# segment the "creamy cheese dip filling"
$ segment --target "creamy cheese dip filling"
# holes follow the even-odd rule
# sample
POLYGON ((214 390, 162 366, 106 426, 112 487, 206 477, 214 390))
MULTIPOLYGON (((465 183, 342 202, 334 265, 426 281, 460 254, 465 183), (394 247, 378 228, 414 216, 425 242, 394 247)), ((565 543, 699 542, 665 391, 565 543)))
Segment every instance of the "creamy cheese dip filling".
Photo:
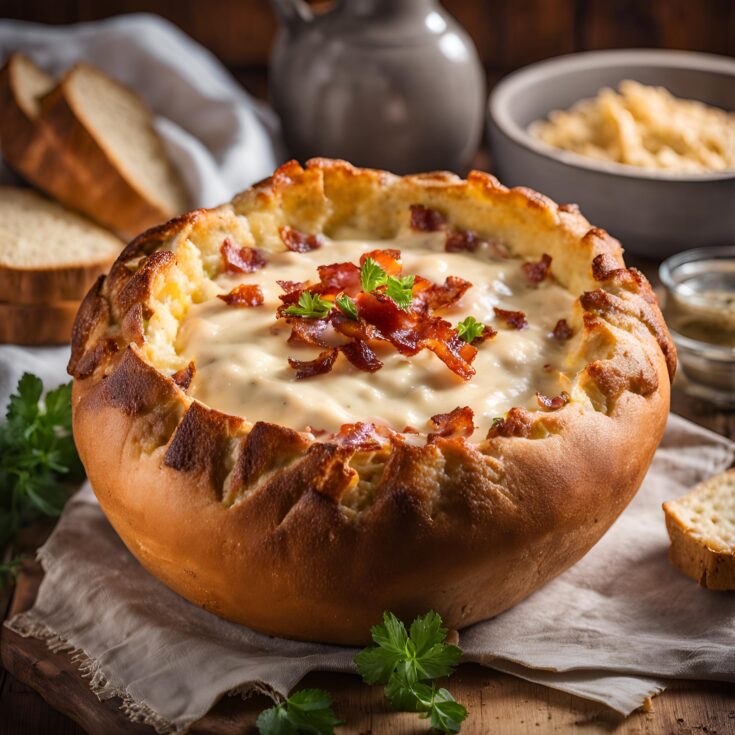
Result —
POLYGON ((265 254, 268 265, 252 274, 222 274, 215 279, 212 298, 192 306, 179 331, 176 348, 179 355, 196 363, 196 375, 188 394, 210 407, 251 420, 272 422, 300 430, 309 428, 334 432, 343 424, 364 421, 386 424, 399 432, 408 425, 425 432, 430 417, 464 405, 473 408, 478 437, 485 434, 493 418, 516 406, 536 408, 536 391, 554 397, 567 387, 566 377, 560 372, 567 345, 549 335, 559 319, 570 317, 574 297, 550 278, 536 286, 528 282, 519 260, 493 257, 488 247, 481 246, 476 252, 446 253, 444 232, 408 235, 388 241, 324 240, 322 247, 307 253, 281 252, 265 254), (358 370, 341 354, 331 372, 298 381, 287 359, 312 360, 321 349, 307 344, 288 344, 291 326, 275 315, 283 291, 276 280, 316 281, 316 266, 348 261, 358 264, 361 253, 379 248, 400 248, 404 274, 417 274, 441 285, 450 274, 470 281, 473 285, 454 306, 434 312, 455 325, 470 314, 498 331, 497 336, 479 345, 473 366, 477 374, 469 381, 462 380, 426 348, 414 356, 402 356, 392 345, 379 343, 373 349, 385 366, 373 374, 358 370), (263 306, 235 309, 213 296, 226 293, 239 284, 259 284, 265 297, 263 306), (525 330, 508 329, 494 314, 493 307, 524 311, 529 325, 525 330))

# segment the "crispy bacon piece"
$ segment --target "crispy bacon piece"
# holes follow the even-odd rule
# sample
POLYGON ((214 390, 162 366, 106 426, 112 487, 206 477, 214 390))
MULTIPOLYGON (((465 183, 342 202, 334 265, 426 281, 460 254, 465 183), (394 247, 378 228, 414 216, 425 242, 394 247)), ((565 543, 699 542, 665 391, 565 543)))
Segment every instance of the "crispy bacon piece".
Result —
POLYGON ((436 210, 428 208, 422 205, 416 204, 410 206, 410 225, 413 230, 424 232, 431 232, 440 230, 445 226, 446 220, 444 216, 436 210))
POLYGON ((475 252, 483 240, 476 236, 474 232, 463 230, 457 230, 447 233, 445 244, 445 252, 460 252, 464 251, 471 252, 475 252))
POLYGON ((238 248, 229 237, 226 237, 221 245, 220 250, 223 260, 225 272, 234 272, 251 273, 266 266, 266 261, 257 249, 246 247, 238 248))
POLYGON ((190 361, 186 367, 175 372, 171 377, 174 382, 184 391, 187 391, 196 373, 196 367, 194 361, 190 361))
POLYGON ((253 307, 262 305, 264 302, 264 297, 261 289, 259 285, 241 284, 232 289, 229 293, 216 296, 223 301, 229 306, 240 307, 253 307))
POLYGON ((536 394, 537 403, 542 410, 547 411, 555 411, 560 409, 570 401, 570 396, 566 391, 562 391, 560 395, 552 397, 547 396, 538 392, 536 394))
POLYGON ((560 341, 565 341, 570 339, 573 335, 573 331, 565 319, 559 319, 555 325, 552 334, 554 338, 560 341))
POLYGON ((397 249, 377 249, 362 254, 360 258, 361 267, 368 258, 372 259, 389 275, 396 276, 402 273, 401 251, 397 249))
POLYGON ((527 328, 528 324, 524 311, 515 311, 502 309, 497 307, 493 307, 495 315, 500 319, 510 328, 520 330, 527 328))
POLYGON ((310 361, 299 361, 288 357, 288 362, 291 367, 296 370, 296 379, 299 380, 330 372, 339 353, 339 349, 331 348, 322 352, 314 359, 310 361))
POLYGON ((440 358, 450 370, 466 381, 476 374, 471 364, 477 353, 477 349, 460 338, 454 328, 446 321, 433 316, 423 330, 424 335, 423 342, 426 348, 430 350, 440 358))
POLYGON ((351 424, 343 424, 340 428, 335 437, 341 444, 361 450, 368 451, 373 451, 381 448, 385 441, 378 433, 375 426, 371 423, 358 422, 351 424))
POLYGON ((318 234, 307 234, 287 226, 282 226, 277 230, 282 241, 290 251, 300 253, 305 253, 321 247, 323 240, 318 234))
POLYGON ((382 368, 383 364, 377 357, 371 348, 362 339, 356 339, 340 347, 340 349, 354 367, 366 372, 374 372, 382 368))
POLYGON ((308 283, 306 282, 295 281, 285 280, 277 280, 276 282, 283 290, 287 294, 292 293, 295 291, 302 291, 307 287, 308 283))
POLYGON ((430 443, 440 437, 457 436, 470 437, 474 431, 474 413, 470 407, 458 407, 447 413, 434 415, 430 419, 430 423, 435 430, 428 435, 427 442, 430 443))
POLYGON ((445 320, 421 312, 400 310, 392 300, 381 294, 367 294, 363 292, 356 299, 359 316, 377 329, 378 337, 388 340, 403 355, 414 355, 424 348, 431 350, 454 372, 466 381, 476 373, 470 364, 477 353, 476 349, 462 340, 452 326, 445 320))
POLYGON ((493 422, 487 434, 488 439, 499 437, 529 437, 533 426, 533 419, 531 414, 523 408, 515 407, 509 410, 505 418, 496 418, 493 422))
POLYGON ((497 331, 489 325, 485 325, 482 333, 471 342, 472 346, 481 344, 487 340, 493 338, 497 335, 497 331))
POLYGON ((287 319, 287 323, 293 328, 288 339, 289 344, 304 343, 324 347, 329 346, 324 339, 324 334, 329 325, 328 319, 316 319, 295 317, 287 319))
POLYGON ((311 292, 325 294, 336 294, 343 292, 351 296, 355 296, 361 289, 360 270, 355 264, 347 262, 318 266, 318 271, 320 282, 316 285, 308 288, 311 292))
POLYGON ((543 254, 538 262, 526 262, 522 264, 522 269, 529 282, 536 285, 545 280, 548 275, 552 260, 552 258, 547 254, 543 254))
POLYGON ((426 310, 434 310, 449 307, 456 303, 473 284, 469 281, 453 276, 448 276, 443 284, 433 284, 422 278, 415 291, 413 304, 414 308, 426 310))

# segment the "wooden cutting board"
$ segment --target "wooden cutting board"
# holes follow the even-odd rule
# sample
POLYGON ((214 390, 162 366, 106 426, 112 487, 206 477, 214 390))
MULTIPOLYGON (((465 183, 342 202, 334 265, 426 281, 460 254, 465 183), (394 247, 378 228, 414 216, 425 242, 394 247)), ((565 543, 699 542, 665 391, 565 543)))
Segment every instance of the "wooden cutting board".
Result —
MULTIPOLYGON (((474 665, 462 665, 451 679, 451 691, 471 712, 462 730, 465 735, 476 733, 501 733, 505 735, 538 735, 574 731, 575 735, 594 733, 670 733, 680 735, 735 733, 735 688, 726 684, 678 681, 654 701, 652 711, 640 711, 625 719, 603 706, 474 665)), ((120 699, 98 700, 66 653, 51 653, 42 641, 23 638, 3 627, 0 636, 0 654, 5 672, 0 669, 0 735, 27 733, 77 733, 81 730, 56 712, 62 713, 93 735, 154 735, 154 729, 139 723, 131 723, 119 709, 120 699), (37 691, 43 699, 30 695, 25 686, 37 691)), ((355 676, 324 673, 309 674, 300 686, 324 688, 333 694, 335 712, 348 723, 336 732, 370 735, 421 733, 428 735, 428 726, 415 715, 389 711, 379 687, 367 687, 355 676)), ((209 714, 194 725, 191 732, 200 735, 238 735, 255 732, 254 724, 258 713, 272 703, 261 694, 244 701, 238 697, 224 697, 209 714)), ((12 594, 0 595, 0 614, 8 618, 32 606, 43 574, 38 564, 26 565, 12 594)))

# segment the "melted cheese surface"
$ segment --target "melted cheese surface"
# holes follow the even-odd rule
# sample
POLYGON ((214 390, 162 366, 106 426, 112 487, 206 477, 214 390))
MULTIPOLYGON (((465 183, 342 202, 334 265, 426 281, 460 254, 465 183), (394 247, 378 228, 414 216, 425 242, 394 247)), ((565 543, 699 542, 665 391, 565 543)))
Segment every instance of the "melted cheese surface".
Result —
POLYGON ((274 422, 299 430, 310 428, 334 432, 343 424, 364 421, 383 423, 400 432, 407 425, 426 432, 430 416, 468 405, 474 410, 477 438, 485 434, 492 420, 514 406, 536 408, 536 390, 553 397, 565 388, 561 368, 567 345, 549 336, 558 319, 569 318, 574 297, 550 278, 536 286, 529 284, 518 259, 496 259, 487 251, 445 253, 443 233, 413 234, 390 241, 329 240, 309 253, 280 252, 266 254, 268 265, 253 274, 219 275, 213 283, 211 298, 192 306, 179 331, 176 347, 182 358, 196 362, 196 376, 188 393, 211 408, 255 420, 274 422), (477 374, 467 383, 456 375, 434 354, 426 349, 413 356, 403 356, 387 343, 373 348, 384 366, 375 373, 360 372, 340 353, 331 372, 298 381, 287 359, 312 360, 321 352, 319 347, 287 343, 291 327, 275 315, 283 291, 276 280, 317 281, 316 266, 347 261, 358 263, 361 253, 378 248, 398 248, 402 251, 403 273, 419 275, 441 284, 451 274, 474 284, 453 307, 434 312, 455 325, 470 314, 497 330, 497 336, 480 344, 473 364, 477 374), (214 297, 242 283, 259 284, 265 296, 263 306, 237 309, 214 297), (524 311, 530 326, 522 331, 509 329, 494 314, 494 307, 524 311))

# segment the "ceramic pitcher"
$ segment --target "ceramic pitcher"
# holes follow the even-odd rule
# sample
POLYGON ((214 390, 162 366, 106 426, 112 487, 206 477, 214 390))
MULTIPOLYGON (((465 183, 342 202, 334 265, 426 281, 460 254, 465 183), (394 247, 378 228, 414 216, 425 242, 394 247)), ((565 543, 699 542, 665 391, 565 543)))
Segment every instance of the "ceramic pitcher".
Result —
POLYGON ((272 102, 281 118, 286 143, 292 155, 302 161, 313 156, 341 157, 361 166, 384 168, 400 173, 448 169, 463 174, 479 144, 485 101, 484 73, 475 48, 465 31, 435 0, 338 0, 326 11, 316 15, 303 0, 271 0, 282 24, 271 57, 270 86, 272 102))

